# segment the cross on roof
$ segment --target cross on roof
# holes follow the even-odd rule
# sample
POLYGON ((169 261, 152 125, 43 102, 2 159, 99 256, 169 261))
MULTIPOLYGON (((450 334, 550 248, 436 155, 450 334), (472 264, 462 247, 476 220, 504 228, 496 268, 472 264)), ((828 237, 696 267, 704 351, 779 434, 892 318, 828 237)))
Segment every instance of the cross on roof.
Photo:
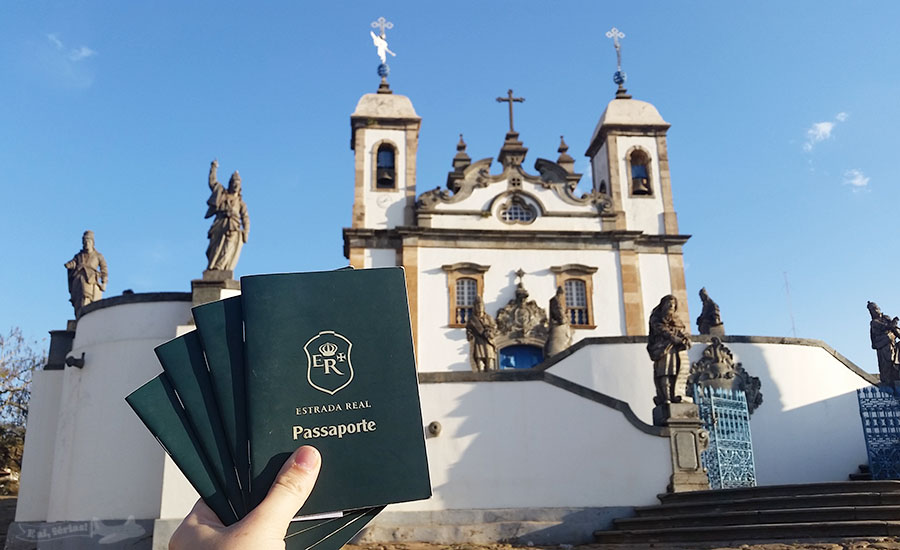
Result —
POLYGON ((385 38, 385 29, 393 29, 393 23, 388 21, 382 16, 375 21, 371 23, 371 27, 380 29, 380 34, 381 38, 385 38))
POLYGON ((612 38, 614 42, 614 46, 616 50, 617 56, 617 70, 621 72, 621 46, 618 39, 624 38, 625 34, 623 33, 615 27, 612 27, 606 34, 607 38, 612 38))
POLYGON ((505 98, 501 97, 497 97, 496 100, 498 102, 509 102, 509 115, 510 133, 514 133, 513 122, 513 102, 524 102, 526 98, 518 98, 514 97, 512 89, 508 89, 508 97, 505 98))

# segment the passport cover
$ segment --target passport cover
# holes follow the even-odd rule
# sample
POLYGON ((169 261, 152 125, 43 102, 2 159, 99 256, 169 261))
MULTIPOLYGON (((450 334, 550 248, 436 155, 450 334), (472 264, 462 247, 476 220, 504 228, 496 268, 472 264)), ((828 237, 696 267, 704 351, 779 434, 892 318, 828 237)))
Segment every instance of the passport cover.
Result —
POLYGON ((238 519, 219 483, 215 480, 212 467, 204 457, 197 437, 193 431, 175 392, 165 375, 160 374, 127 396, 126 400, 135 412, 201 497, 225 525, 230 525, 238 519))
POLYGON ((336 550, 346 544, 374 518, 385 506, 380 506, 345 513, 343 517, 325 521, 309 522, 293 522, 288 529, 285 539, 286 550, 336 550))
POLYGON ((249 276, 241 278, 245 341, 245 357, 248 422, 251 462, 251 508, 265 495, 255 487, 269 487, 289 454, 301 444, 316 445, 323 457, 323 466, 314 491, 297 514, 303 515, 423 499, 431 495, 403 268, 373 269, 249 276))
POLYGON ((246 508, 234 461, 231 455, 225 431, 222 425, 199 334, 195 331, 191 331, 156 347, 155 352, 163 368, 165 374, 179 398, 204 455, 213 470, 212 472, 238 516, 243 517, 246 512, 246 508))
POLYGON ((243 350, 243 322, 240 296, 236 296, 194 307, 192 313, 203 347, 216 402, 227 442, 246 498, 249 499, 249 459, 246 423, 246 409, 245 376, 243 350))

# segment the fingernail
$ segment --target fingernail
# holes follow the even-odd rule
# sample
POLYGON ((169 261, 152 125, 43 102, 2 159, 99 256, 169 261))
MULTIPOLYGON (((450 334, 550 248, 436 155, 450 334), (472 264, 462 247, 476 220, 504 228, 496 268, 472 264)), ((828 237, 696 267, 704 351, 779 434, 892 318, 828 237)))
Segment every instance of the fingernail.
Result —
POLYGON ((303 446, 295 453, 294 460, 295 465, 304 470, 311 471, 319 464, 320 459, 320 455, 317 449, 311 446, 303 446))

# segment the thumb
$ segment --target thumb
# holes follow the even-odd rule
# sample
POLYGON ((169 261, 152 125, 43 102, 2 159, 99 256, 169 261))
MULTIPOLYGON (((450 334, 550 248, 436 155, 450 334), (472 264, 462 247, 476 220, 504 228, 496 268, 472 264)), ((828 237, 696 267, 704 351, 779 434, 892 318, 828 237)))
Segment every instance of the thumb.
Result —
POLYGON ((321 462, 321 456, 318 450, 311 446, 303 446, 296 450, 285 463, 265 498, 251 513, 254 517, 254 523, 264 524, 269 528, 276 530, 283 535, 292 519, 300 507, 305 503, 313 488, 320 470, 321 462))

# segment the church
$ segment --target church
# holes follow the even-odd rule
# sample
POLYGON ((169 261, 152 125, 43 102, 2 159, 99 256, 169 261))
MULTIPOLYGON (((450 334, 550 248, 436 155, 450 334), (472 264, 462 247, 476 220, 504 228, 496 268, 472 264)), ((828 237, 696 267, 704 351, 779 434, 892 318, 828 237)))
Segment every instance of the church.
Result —
MULTIPOLYGON (((363 94, 350 115, 354 197, 349 227, 343 228, 344 253, 353 268, 405 267, 428 458, 434 494, 429 500, 389 506, 361 535, 365 541, 584 543, 639 511, 658 504, 657 495, 708 491, 708 474, 701 457, 708 436, 697 417, 665 422, 655 416, 654 365, 647 352, 648 322, 664 296, 673 296, 680 325, 690 328, 683 255, 690 236, 679 233, 676 210, 678 183, 670 178, 666 120, 651 103, 632 97, 619 79, 588 143, 571 144, 589 158, 593 186, 586 194, 575 191, 582 177, 563 138, 557 151, 531 152, 515 130, 514 90, 497 100, 509 103, 509 128, 498 151, 469 151, 461 135, 443 187, 417 189, 417 150, 421 123, 412 99, 392 90, 384 73, 376 91, 363 94)), ((196 493, 126 405, 122 397, 161 371, 152 348, 190 329, 191 306, 240 293, 237 281, 203 279, 191 282, 191 291, 126 294, 89 303, 65 330, 53 331, 48 366, 35 374, 16 521, 10 528, 8 548, 32 548, 35 540, 65 531, 88 533, 69 540, 69 549, 100 546, 103 533, 120 528, 129 548, 166 548, 169 536, 196 500, 196 493)), ((684 354, 677 387, 686 401, 687 372, 701 369, 705 357, 756 379, 760 393, 749 421, 755 484, 764 487, 845 482, 868 459, 856 391, 878 381, 820 340, 725 335, 694 334, 684 354)))

